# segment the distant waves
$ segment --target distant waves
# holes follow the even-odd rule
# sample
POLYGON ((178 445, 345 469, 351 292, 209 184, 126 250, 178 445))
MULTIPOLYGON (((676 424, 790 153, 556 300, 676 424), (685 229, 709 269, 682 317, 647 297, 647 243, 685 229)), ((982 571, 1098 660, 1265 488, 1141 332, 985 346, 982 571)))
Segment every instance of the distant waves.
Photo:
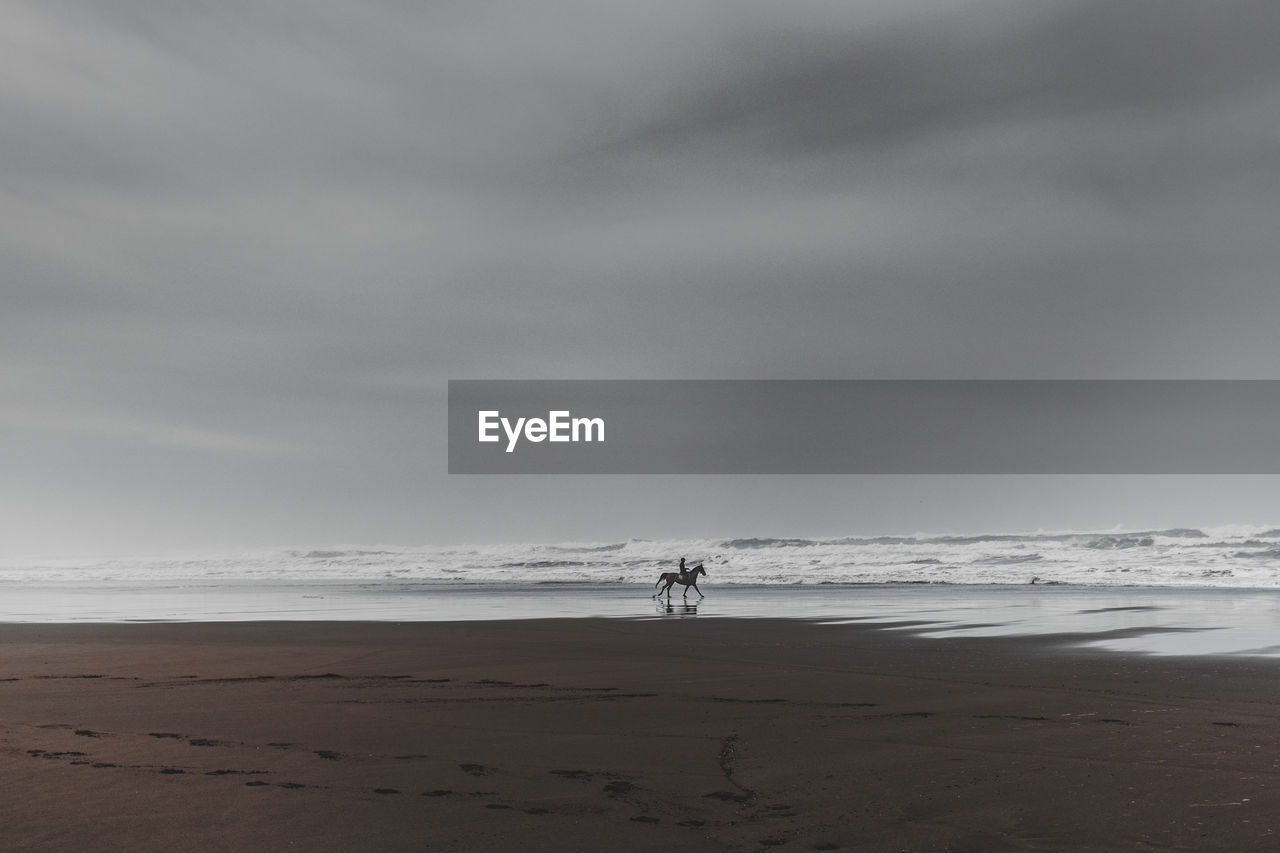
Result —
POLYGON ((1194 586, 1280 588, 1280 528, 1250 528, 1175 528, 1158 530, 1044 531, 1011 534, 846 536, 828 539, 760 536, 724 539, 690 539, 414 547, 362 545, 124 558, 70 557, 0 561, 0 584, 202 584, 223 581, 357 583, 393 588, 405 584, 654 583, 659 573, 674 569, 680 557, 706 565, 705 586, 759 584, 1026 584, 1031 582, 1105 586, 1194 586))

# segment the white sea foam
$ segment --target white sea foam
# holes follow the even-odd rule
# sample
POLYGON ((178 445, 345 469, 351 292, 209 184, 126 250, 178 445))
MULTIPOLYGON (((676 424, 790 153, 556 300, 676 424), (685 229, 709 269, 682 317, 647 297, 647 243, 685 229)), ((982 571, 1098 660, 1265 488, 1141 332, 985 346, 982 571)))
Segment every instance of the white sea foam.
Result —
POLYGON ((411 583, 653 583, 659 572, 671 570, 679 556, 704 563, 713 584, 852 584, 877 583, 1026 584, 1032 582, 1108 586, 1195 586, 1229 588, 1280 588, 1280 528, 1223 528, 972 535, 859 536, 823 539, 745 537, 732 539, 659 540, 458 546, 342 546, 154 557, 67 557, 0 560, 0 584, 149 584, 358 581, 373 585, 411 583))

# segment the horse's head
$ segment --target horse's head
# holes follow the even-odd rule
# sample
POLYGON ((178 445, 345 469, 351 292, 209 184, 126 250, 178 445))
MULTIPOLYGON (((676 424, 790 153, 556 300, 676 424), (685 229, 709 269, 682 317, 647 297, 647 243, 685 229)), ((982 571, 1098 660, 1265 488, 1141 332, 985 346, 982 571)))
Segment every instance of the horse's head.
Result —
POLYGON ((693 567, 692 571, 694 571, 695 575, 699 574, 704 576, 708 575, 703 565, 700 563, 693 567))

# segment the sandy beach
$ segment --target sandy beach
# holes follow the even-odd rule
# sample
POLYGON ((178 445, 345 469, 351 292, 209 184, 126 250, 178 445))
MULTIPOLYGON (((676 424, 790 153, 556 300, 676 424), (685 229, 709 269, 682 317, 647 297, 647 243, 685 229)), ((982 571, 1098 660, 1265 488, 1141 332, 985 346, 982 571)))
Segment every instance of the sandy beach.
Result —
POLYGON ((1277 664, 1261 658, 1155 658, 1064 649, 1056 638, 919 639, 899 630, 783 620, 574 620, 443 623, 285 623, 2 626, 5 779, 0 847, 47 850, 900 850, 913 851, 1275 849, 1280 816, 1277 664))

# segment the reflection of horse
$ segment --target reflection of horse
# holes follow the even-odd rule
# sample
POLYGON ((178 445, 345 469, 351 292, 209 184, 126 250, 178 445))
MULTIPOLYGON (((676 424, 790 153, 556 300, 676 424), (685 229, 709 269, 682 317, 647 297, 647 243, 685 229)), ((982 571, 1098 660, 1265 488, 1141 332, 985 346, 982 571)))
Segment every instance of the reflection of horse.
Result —
POLYGON ((696 616, 698 612, 699 602, 689 603, 685 601, 679 604, 674 604, 669 599, 658 604, 658 611, 667 615, 673 615, 681 617, 696 616))
POLYGON ((685 587, 684 596, 687 597, 688 587, 692 586, 698 593, 700 597, 705 597, 701 592, 696 583, 698 575, 707 575, 706 570, 700 562, 698 565, 689 568, 682 572, 674 572, 662 573, 654 587, 666 583, 664 589, 657 592, 653 597, 657 598, 665 591, 670 599, 670 591, 674 584, 679 583, 685 587))

